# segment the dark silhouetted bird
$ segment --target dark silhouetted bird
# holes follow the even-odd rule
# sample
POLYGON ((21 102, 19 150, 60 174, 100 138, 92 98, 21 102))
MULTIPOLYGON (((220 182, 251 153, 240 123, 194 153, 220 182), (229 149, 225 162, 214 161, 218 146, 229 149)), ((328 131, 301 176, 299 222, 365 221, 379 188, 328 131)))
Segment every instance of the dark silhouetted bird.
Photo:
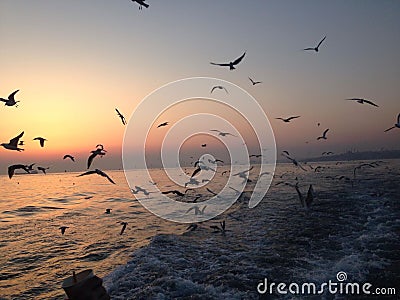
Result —
POLYGON ((326 38, 326 35, 318 44, 316 47, 312 47, 303 49, 304 50, 312 50, 316 52, 320 51, 319 50, 319 48, 322 43, 326 38))
POLYGON ((17 90, 15 91, 8 96, 8 99, 0 98, 0 101, 5 102, 5 106, 13 106, 18 107, 17 103, 21 101, 15 101, 14 97, 15 95, 19 90, 17 90))
POLYGON ((20 148, 18 148, 18 143, 19 139, 23 136, 24 132, 22 132, 16 137, 12 138, 9 142, 10 143, 2 143, 1 146, 2 146, 6 149, 11 150, 15 150, 19 152, 22 151, 24 151, 24 149, 20 148))
POLYGON ((228 63, 215 63, 211 62, 210 64, 220 66, 229 66, 230 70, 234 70, 236 65, 240 63, 244 57, 246 53, 245 51, 240 57, 233 61, 228 63))

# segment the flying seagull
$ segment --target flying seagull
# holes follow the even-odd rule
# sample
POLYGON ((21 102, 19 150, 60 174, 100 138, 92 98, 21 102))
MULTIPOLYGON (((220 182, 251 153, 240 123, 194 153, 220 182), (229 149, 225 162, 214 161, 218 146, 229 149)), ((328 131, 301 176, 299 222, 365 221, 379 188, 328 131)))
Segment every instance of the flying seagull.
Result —
POLYGON ((0 98, 0 102, 1 101, 5 102, 5 106, 13 106, 18 107, 17 102, 21 102, 19 101, 15 101, 14 97, 15 95, 19 90, 17 90, 15 91, 8 96, 8 99, 0 98))
POLYGON ((326 140, 327 139, 326 135, 329 130, 329 128, 327 129, 323 132, 322 136, 319 136, 317 139, 317 140, 324 139, 326 140))
POLYGON ((121 236, 124 232, 128 224, 127 222, 120 222, 120 223, 122 226, 120 233, 121 236))
POLYGON ((229 66, 230 70, 232 70, 237 69, 234 66, 240 63, 244 57, 246 53, 246 51, 241 55, 243 56, 241 56, 232 62, 226 63, 216 63, 210 62, 210 64, 220 66, 229 66))
POLYGON ((74 157, 68 154, 66 156, 65 154, 63 158, 64 160, 68 158, 70 158, 74 163, 75 161, 74 157))
POLYGON ((48 140, 42 137, 37 137, 32 140, 39 140, 41 148, 42 147, 44 147, 44 142, 48 140))
POLYGON ((395 128, 400 128, 400 112, 397 118, 397 123, 395 123, 393 127, 387 129, 383 132, 387 132, 395 128))
POLYGON ((125 117, 121 114, 117 108, 115 108, 116 111, 118 116, 119 116, 124 126, 125 124, 126 126, 126 121, 125 117))
POLYGON ((110 208, 106 208, 105 213, 106 214, 110 214, 112 209, 110 208))
POLYGON ((201 144, 201 147, 206 147, 208 145, 206 144, 201 144))
POLYGON ((61 230, 61 233, 63 236, 67 228, 70 228, 67 226, 62 226, 58 228, 61 230))
POLYGON ((207 206, 206 204, 200 211, 200 208, 197 206, 193 206, 186 211, 186 214, 193 210, 194 210, 195 215, 203 215, 204 213, 204 211, 207 206))
POLYGON ((89 169, 92 163, 94 158, 98 155, 102 157, 103 156, 106 154, 106 150, 104 150, 103 146, 100 144, 96 146, 97 148, 97 149, 90 152, 92 153, 88 158, 87 165, 87 169, 89 169), (100 146, 102 147, 99 147, 100 146))
POLYGON ((21 148, 18 148, 18 143, 19 139, 23 136, 24 132, 24 131, 21 133, 16 137, 12 138, 9 142, 10 143, 2 143, 1 146, 2 146, 6 149, 11 150, 15 150, 19 152, 25 150, 21 148))
POLYGON ((214 86, 211 90, 210 93, 214 93, 212 92, 216 89, 219 89, 224 90, 228 95, 229 93, 226 88, 220 85, 216 85, 218 86, 214 86))
POLYGON ((142 10, 143 8, 143 6, 147 8, 149 7, 149 4, 145 3, 146 0, 132 0, 130 1, 135 2, 139 4, 139 10, 142 10))
POLYGON ((136 185, 135 188, 136 189, 131 189, 131 192, 134 194, 138 194, 140 192, 144 192, 142 193, 147 196, 151 193, 149 192, 145 189, 141 187, 136 185))
POLYGON ((220 233, 225 233, 226 231, 226 224, 224 219, 221 223, 220 221, 219 224, 220 226, 215 225, 211 225, 210 228, 214 229, 214 232, 212 233, 222 232, 220 233))
POLYGON ((252 78, 248 77, 248 78, 251 82, 253 86, 259 84, 263 82, 261 81, 254 81, 252 78))
POLYGON ((226 135, 230 135, 236 137, 236 136, 232 134, 227 132, 223 132, 219 130, 213 129, 214 130, 209 130, 211 131, 218 132, 218 135, 225 137, 226 135))
POLYGON ((299 118, 301 116, 293 116, 286 118, 282 118, 280 117, 275 119, 279 119, 283 121, 284 122, 289 122, 293 119, 299 118))
POLYGON ((166 126, 170 123, 169 122, 165 122, 160 124, 156 127, 158 128, 161 127, 166 126))
POLYGON ((97 174, 103 177, 106 177, 111 183, 115 184, 115 183, 107 174, 102 171, 98 169, 93 170, 89 171, 88 171, 77 176, 77 177, 93 174, 97 174))
POLYGON ((172 190, 170 191, 166 191, 161 193, 164 194, 168 194, 172 193, 178 196, 183 197, 185 194, 177 190, 172 190))
POLYGON ((349 98, 345 100, 355 101, 361 104, 362 104, 366 103, 376 107, 380 107, 378 105, 369 100, 361 98, 349 98))
POLYGON ((26 165, 18 164, 14 164, 16 165, 12 165, 8 167, 8 175, 10 179, 12 178, 16 169, 22 169, 26 171, 28 173, 30 173, 28 167, 26 165))
POLYGON ((38 166, 37 168, 38 170, 44 172, 42 173, 46 174, 46 170, 50 168, 48 167, 46 168, 38 166))
POLYGON ((320 51, 319 50, 319 48, 322 43, 326 38, 326 35, 318 44, 314 49, 313 47, 302 49, 305 50, 312 50, 316 52, 320 51))
POLYGON ((296 159, 289 157, 291 156, 281 154, 288 159, 296 166, 300 168, 305 171, 307 171, 304 167, 300 165, 296 159))

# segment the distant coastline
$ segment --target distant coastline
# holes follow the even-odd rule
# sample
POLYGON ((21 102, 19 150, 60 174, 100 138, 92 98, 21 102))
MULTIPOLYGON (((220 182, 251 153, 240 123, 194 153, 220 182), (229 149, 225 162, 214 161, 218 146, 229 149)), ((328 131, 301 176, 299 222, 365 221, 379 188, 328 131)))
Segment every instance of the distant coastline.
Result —
POLYGON ((323 161, 344 161, 363 160, 367 160, 390 159, 400 159, 400 150, 387 150, 383 151, 366 151, 358 152, 348 151, 344 153, 324 156, 316 157, 302 159, 299 161, 312 161, 316 162, 323 161))

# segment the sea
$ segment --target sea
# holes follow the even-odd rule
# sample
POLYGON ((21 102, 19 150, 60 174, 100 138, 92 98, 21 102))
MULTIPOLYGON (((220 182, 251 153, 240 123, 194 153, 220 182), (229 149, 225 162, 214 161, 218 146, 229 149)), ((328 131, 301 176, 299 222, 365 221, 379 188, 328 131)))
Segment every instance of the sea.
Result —
MULTIPOLYGON (((67 299, 61 286, 63 279, 85 269, 91 269, 99 276, 112 299, 400 299, 400 160, 377 161, 318 162, 302 164, 306 171, 291 164, 282 163, 277 165, 272 183, 260 204, 252 209, 248 205, 259 167, 250 170, 248 184, 236 202, 224 213, 210 220, 199 223, 193 231, 185 224, 165 220, 147 211, 135 197, 128 185, 123 171, 105 171, 116 184, 111 184, 106 178, 94 175, 78 177, 79 173, 19 174, 10 179, 5 175, 0 176, 0 299, 67 299), (305 195, 312 184, 315 198, 309 208, 302 207, 295 185, 305 195), (128 222, 125 232, 121 235, 121 222, 128 222), (348 288, 346 284, 359 285, 359 290, 348 288), (62 236, 60 229, 61 225, 68 227, 62 236), (221 226, 225 221, 225 230, 214 229, 221 226), (112 209, 110 214, 104 213, 107 208, 112 209)), ((177 189, 185 192, 185 188, 173 186, 162 169, 155 169, 151 172, 154 182, 160 190, 177 189)), ((220 166, 207 187, 216 192, 226 181, 231 166, 220 166)), ((207 200, 208 193, 203 186, 195 193, 201 195, 197 202, 207 200)), ((185 201, 192 201, 188 194, 185 201)), ((143 170, 137 170, 139 176, 143 170)))

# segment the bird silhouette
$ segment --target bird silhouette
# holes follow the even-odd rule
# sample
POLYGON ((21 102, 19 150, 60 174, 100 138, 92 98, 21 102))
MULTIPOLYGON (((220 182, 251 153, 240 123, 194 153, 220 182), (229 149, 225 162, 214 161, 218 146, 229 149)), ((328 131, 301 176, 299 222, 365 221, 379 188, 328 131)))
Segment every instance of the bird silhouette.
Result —
POLYGON ((16 137, 12 138, 9 142, 10 143, 2 143, 1 146, 2 146, 6 149, 11 150, 15 150, 19 152, 22 151, 24 151, 24 149, 20 148, 18 148, 18 143, 19 139, 23 136, 24 132, 24 131, 21 133, 16 137))
POLYGON ((159 128, 165 126, 166 126, 170 123, 169 122, 165 122, 160 124, 156 127, 159 128))
POLYGON ((44 142, 48 140, 42 137, 37 137, 32 140, 39 140, 41 148, 42 147, 44 147, 44 142))
POLYGON ((18 107, 17 103, 21 101, 16 101, 14 97, 15 95, 19 90, 17 90, 15 91, 8 96, 8 99, 0 98, 0 101, 5 102, 5 106, 13 106, 18 107))
POLYGON ((120 223, 122 226, 120 233, 121 236, 124 232, 128 224, 127 222, 120 222, 120 223))
POLYGON ((135 2, 139 4, 139 10, 142 10, 143 8, 143 6, 147 8, 149 7, 149 4, 145 3, 146 0, 132 0, 130 1, 135 2))
POLYGON ((63 158, 64 160, 68 158, 72 160, 74 163, 75 161, 74 157, 68 154, 66 156, 65 154, 63 158))
POLYGON ((316 139, 318 140, 322 139, 326 140, 327 139, 326 135, 329 130, 329 128, 327 129, 323 132, 322 136, 320 136, 316 139))
POLYGON ((252 78, 248 77, 248 78, 251 82, 253 86, 259 84, 263 82, 261 81, 254 81, 252 78))
POLYGON ((181 197, 183 197, 185 194, 177 190, 172 190, 168 191, 162 192, 162 194, 169 194, 171 193, 181 197))
POLYGON ((395 128, 400 128, 400 112, 397 118, 397 123, 394 124, 394 126, 389 128, 384 131, 385 132, 387 132, 395 128))
POLYGON ((31 173, 30 172, 27 166, 22 164, 14 164, 16 165, 12 165, 8 167, 8 175, 10 179, 12 178, 16 169, 22 169, 26 171, 27 173, 31 173))
POLYGON ((44 172, 42 173, 46 174, 46 170, 50 168, 48 166, 47 168, 38 166, 37 168, 38 170, 44 172))
POLYGON ((230 70, 232 70, 236 69, 235 66, 241 62, 244 57, 246 53, 246 50, 240 57, 233 61, 228 63, 216 63, 210 62, 210 64, 220 66, 229 66, 230 70))
POLYGON ((214 93, 212 92, 216 89, 219 89, 224 90, 228 95, 229 93, 226 88, 220 85, 216 85, 218 86, 214 86, 211 90, 210 93, 214 93))
POLYGON ((61 233, 63 236, 67 228, 70 228, 67 226, 62 226, 58 228, 61 230, 61 233))
POLYGON ((89 169, 95 157, 98 155, 102 157, 103 156, 106 154, 106 149, 105 151, 103 145, 100 144, 96 146, 98 148, 95 150, 91 151, 91 155, 88 158, 87 165, 87 169, 89 169))
POLYGON ((106 178, 112 183, 115 184, 115 183, 107 174, 102 171, 98 169, 93 170, 89 171, 88 171, 77 176, 78 177, 79 177, 87 175, 96 174, 106 178))
POLYGON ((116 111, 118 116, 119 116, 124 126, 125 124, 126 126, 126 121, 125 117, 121 114, 117 108, 115 108, 116 111))
POLYGON ((326 35, 318 44, 316 47, 312 47, 303 49, 304 50, 312 50, 316 52, 320 51, 319 50, 319 48, 322 43, 326 38, 326 35))
POLYGON ((279 117, 275 119, 279 119, 283 121, 284 122, 289 122, 293 119, 299 118, 301 116, 292 116, 287 118, 283 118, 279 117))
POLYGON ((345 100, 355 101, 361 104, 365 104, 364 103, 377 107, 379 107, 378 105, 369 100, 361 98, 349 98, 345 100))
POLYGON ((230 135, 236 137, 236 136, 228 132, 223 132, 219 130, 213 129, 209 131, 219 132, 218 133, 218 135, 221 136, 226 137, 224 136, 230 135))

